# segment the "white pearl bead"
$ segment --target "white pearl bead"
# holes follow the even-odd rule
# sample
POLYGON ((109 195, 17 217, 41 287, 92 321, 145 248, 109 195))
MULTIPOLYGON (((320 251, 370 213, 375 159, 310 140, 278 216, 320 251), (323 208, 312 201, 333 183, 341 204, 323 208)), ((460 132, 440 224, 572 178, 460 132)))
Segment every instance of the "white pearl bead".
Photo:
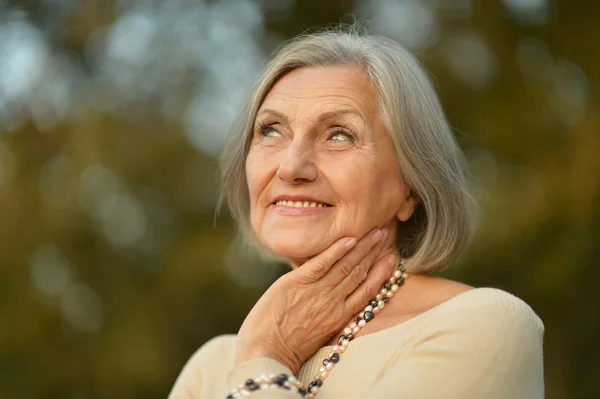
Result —
POLYGON ((378 301, 381 301, 383 297, 381 294, 377 294, 375 299, 378 301))
POLYGON ((359 315, 359 316, 361 319, 364 318, 364 312, 361 312, 359 315))
POLYGON ((314 386, 311 391, 311 393, 315 394, 318 393, 319 389, 317 386, 314 386))
POLYGON ((382 288, 380 292, 381 295, 384 296, 387 294, 387 289, 383 288, 382 288))
POLYGON ((330 363, 327 363, 326 367, 325 365, 326 370, 331 370, 333 368, 333 364, 335 363, 332 362, 328 362, 330 363))
POLYGON ((347 335, 351 333, 352 331, 352 329, 348 327, 346 327, 343 332, 344 332, 345 335, 347 335))
POLYGON ((401 271, 399 270, 395 270, 393 274, 393 277, 397 279, 399 279, 402 275, 401 271))
POLYGON ((394 284, 396 282, 396 278, 395 277, 391 277, 389 280, 390 284, 394 284))
POLYGON ((353 329, 357 326, 356 322, 352 322, 349 326, 352 330, 353 329))
POLYGON ((269 384, 267 383, 262 383, 264 384, 260 384, 260 388, 262 389, 266 389, 269 388, 269 384))
POLYGON ((391 291, 395 293, 396 292, 398 291, 399 287, 397 284, 394 284, 393 286, 392 284, 391 291))
POLYGON ((383 309, 385 305, 386 304, 382 301, 379 301, 378 303, 378 307, 381 309, 383 309))
POLYGON ((409 278, 407 277, 409 277, 407 273, 403 273, 402 276, 404 280, 405 278, 405 280, 409 278))
POLYGON ((320 375, 320 379, 323 380, 327 378, 329 374, 329 372, 327 371, 323 371, 320 375))
POLYGON ((341 341, 341 343, 343 347, 347 348, 349 346, 350 342, 349 340, 345 339, 341 341))
POLYGON ((373 313, 378 314, 380 312, 380 308, 377 306, 373 309, 373 313))
POLYGON ((372 305, 367 305, 369 306, 365 307, 365 312, 370 311, 368 312, 372 311, 373 308, 372 305))
POLYGON ((363 319, 361 319, 358 324, 359 327, 364 327, 366 325, 366 321, 363 319))
POLYGON ((321 366, 319 370, 321 372, 327 371, 326 370, 325 366, 321 366))
POLYGON ((346 347, 345 347, 341 345, 340 344, 338 351, 339 349, 339 353, 344 353, 346 349, 346 347))
POLYGON ((339 347, 340 349, 339 345, 334 345, 332 348, 332 352, 337 353, 339 352, 339 347))
POLYGON ((358 327, 354 327, 352 332, 353 334, 357 334, 360 330, 360 327, 356 326, 358 327))
POLYGON ((388 298, 392 298, 394 294, 394 292, 390 290, 389 292, 388 290, 387 296, 388 298))

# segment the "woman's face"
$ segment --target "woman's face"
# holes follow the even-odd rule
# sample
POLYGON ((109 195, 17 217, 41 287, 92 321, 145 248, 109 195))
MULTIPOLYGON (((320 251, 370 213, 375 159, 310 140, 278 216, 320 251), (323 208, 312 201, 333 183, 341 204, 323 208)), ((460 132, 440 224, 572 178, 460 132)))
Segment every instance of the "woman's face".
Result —
POLYGON ((406 221, 413 212, 415 204, 401 181, 394 147, 381 121, 375 97, 364 70, 343 66, 317 67, 305 67, 297 69, 284 76, 270 91, 257 114, 251 145, 246 161, 246 175, 251 203, 251 224, 261 243, 274 252, 298 265, 321 252, 338 239, 345 236, 361 237, 374 227, 387 228, 390 242, 394 242, 398 220, 406 221))

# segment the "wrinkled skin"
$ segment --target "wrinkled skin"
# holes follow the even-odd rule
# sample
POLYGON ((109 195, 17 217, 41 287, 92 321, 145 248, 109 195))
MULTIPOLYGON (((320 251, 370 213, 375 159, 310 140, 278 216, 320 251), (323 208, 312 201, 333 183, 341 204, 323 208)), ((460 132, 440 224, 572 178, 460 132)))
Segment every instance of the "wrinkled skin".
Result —
POLYGON ((331 66, 319 68, 300 68, 284 76, 270 91, 258 112, 250 149, 246 161, 246 173, 251 203, 251 222, 258 238, 265 247, 289 260, 294 268, 271 286, 248 315, 238 334, 236 364, 257 357, 271 357, 295 371, 336 333, 375 296, 379 287, 389 276, 399 259, 395 246, 397 224, 410 218, 417 203, 402 181, 398 168, 397 156, 389 136, 381 122, 375 96, 364 71, 353 67, 331 66), (324 207, 300 208, 276 202, 281 200, 323 203, 324 207))

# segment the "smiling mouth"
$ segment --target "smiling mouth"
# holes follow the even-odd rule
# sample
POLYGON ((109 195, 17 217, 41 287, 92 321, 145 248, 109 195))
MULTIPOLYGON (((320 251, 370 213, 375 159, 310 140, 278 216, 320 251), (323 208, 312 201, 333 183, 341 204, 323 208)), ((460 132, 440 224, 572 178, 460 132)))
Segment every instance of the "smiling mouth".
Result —
POLYGON ((274 205, 284 206, 298 208, 320 208, 331 207, 332 205, 324 203, 315 202, 307 201, 291 201, 282 200, 275 202, 274 205))

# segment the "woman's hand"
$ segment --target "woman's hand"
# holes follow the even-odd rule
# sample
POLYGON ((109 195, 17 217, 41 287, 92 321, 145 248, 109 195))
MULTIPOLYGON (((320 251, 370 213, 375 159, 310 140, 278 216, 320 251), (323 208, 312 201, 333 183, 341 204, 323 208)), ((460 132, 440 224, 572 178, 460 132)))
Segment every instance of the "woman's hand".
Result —
POLYGON ((385 231, 374 229, 359 241, 350 237, 339 239, 327 249, 301 266, 278 279, 264 294, 249 313, 238 333, 235 364, 259 357, 267 357, 272 358, 287 366, 295 373, 299 370, 300 366, 337 333, 341 331, 348 322, 366 306, 368 301, 376 295, 380 286, 387 278, 397 264, 399 257, 396 253, 380 258, 385 241, 385 231))

